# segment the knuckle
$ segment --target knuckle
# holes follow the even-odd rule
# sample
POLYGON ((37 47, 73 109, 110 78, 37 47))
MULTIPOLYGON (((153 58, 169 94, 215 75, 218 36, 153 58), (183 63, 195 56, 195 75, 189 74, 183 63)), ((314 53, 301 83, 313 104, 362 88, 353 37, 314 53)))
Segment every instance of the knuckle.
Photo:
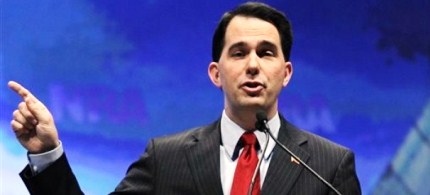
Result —
POLYGON ((19 114, 20 116, 20 111, 19 110, 15 110, 12 114, 12 115, 14 119, 18 118, 19 114))
POLYGON ((19 110, 20 109, 24 109, 26 106, 25 102, 20 102, 18 105, 19 110))
POLYGON ((13 131, 16 132, 20 130, 22 126, 21 124, 14 120, 11 121, 11 126, 13 131))

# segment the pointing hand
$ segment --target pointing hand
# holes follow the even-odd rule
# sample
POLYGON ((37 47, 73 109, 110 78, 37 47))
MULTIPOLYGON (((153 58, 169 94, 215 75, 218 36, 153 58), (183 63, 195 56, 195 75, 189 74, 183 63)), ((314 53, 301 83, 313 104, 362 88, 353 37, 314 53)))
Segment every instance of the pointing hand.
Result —
POLYGON ((11 122, 11 126, 20 144, 30 152, 34 154, 46 152, 56 148, 59 144, 58 133, 52 116, 50 112, 43 103, 38 100, 32 93, 18 83, 11 80, 8 85, 12 90, 22 97, 23 101, 18 104, 18 108, 13 113, 13 119, 11 122))

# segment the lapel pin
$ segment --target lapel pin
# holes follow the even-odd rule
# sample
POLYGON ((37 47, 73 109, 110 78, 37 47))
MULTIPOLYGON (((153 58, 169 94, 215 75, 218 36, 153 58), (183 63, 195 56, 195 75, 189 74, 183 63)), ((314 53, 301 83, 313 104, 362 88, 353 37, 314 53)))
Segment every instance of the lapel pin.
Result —
POLYGON ((292 157, 291 158, 291 162, 296 163, 298 165, 300 165, 300 163, 296 158, 292 157))

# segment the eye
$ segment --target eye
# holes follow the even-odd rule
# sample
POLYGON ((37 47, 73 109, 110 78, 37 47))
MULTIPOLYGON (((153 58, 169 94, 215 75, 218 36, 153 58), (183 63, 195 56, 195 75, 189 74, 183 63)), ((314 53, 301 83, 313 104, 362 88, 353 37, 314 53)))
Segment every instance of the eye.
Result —
POLYGON ((267 56, 273 56, 276 54, 274 52, 270 50, 266 50, 265 52, 264 50, 264 55, 267 56))
POLYGON ((260 52, 259 55, 260 57, 264 57, 267 56, 272 57, 276 56, 276 53, 274 51, 270 50, 264 50, 260 52))
POLYGON ((245 53, 243 51, 239 50, 232 52, 231 55, 233 57, 241 57, 245 56, 245 53))

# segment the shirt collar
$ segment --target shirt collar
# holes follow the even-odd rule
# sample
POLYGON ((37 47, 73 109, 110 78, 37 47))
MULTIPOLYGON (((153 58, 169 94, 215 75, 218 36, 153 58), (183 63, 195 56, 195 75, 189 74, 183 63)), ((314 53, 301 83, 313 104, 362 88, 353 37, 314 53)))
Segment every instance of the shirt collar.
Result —
MULTIPOLYGON (((243 129, 229 118, 224 110, 222 114, 221 121, 221 137, 223 146, 230 158, 232 158, 236 145, 241 137, 245 130, 243 129)), ((280 127, 280 118, 277 112, 274 117, 273 117, 268 121, 268 125, 273 135, 277 138, 280 127)), ((264 132, 258 131, 254 131, 260 146, 260 154, 264 148, 266 141, 266 137, 264 132)), ((273 139, 269 137, 268 147, 265 154, 264 153, 264 158, 267 160, 270 156, 276 144, 273 139)))

